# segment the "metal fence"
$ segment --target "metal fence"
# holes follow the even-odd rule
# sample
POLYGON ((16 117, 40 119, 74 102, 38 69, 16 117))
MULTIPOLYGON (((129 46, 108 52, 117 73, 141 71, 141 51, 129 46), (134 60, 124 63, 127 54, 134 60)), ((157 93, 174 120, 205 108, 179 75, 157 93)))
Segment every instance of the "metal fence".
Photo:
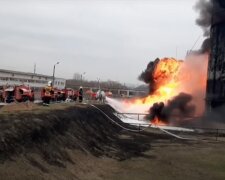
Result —
MULTIPOLYGON (((179 136, 197 140, 208 141, 216 141, 225 142, 225 129, 221 128, 212 128, 196 127, 192 127, 188 126, 190 127, 178 127, 177 126, 178 130, 168 129, 165 130, 179 136)), ((135 122, 128 123, 135 126, 140 130, 140 132, 144 129, 149 126, 150 127, 145 130, 150 131, 153 129, 162 128, 163 130, 163 126, 159 126, 159 127, 152 125, 149 121, 149 124, 147 121, 143 121, 144 117, 145 116, 149 114, 143 113, 122 113, 116 112, 117 117, 121 118, 122 117, 130 118, 134 120, 139 120, 135 122), (139 121, 140 121, 140 123, 138 122, 139 121)))
POLYGON ((149 114, 145 113, 122 113, 116 112, 117 117, 118 116, 122 115, 120 116, 123 116, 135 119, 136 120, 140 120, 144 119, 145 116, 149 114))

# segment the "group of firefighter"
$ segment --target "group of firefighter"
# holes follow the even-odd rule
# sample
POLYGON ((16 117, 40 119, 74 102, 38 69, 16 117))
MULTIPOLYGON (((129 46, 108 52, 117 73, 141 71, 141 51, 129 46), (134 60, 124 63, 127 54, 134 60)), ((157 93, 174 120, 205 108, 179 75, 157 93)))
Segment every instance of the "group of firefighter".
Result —
MULTIPOLYGON (((51 81, 49 81, 47 85, 41 90, 41 98, 43 102, 43 104, 49 104, 51 100, 52 101, 76 101, 78 97, 80 103, 83 101, 83 89, 81 86, 78 91, 76 91, 70 88, 68 88, 61 90, 54 88, 51 81)), ((34 89, 28 86, 24 85, 20 85, 10 86, 7 85, 0 88, 0 102, 7 103, 15 102, 19 102, 34 101, 34 89)))
MULTIPOLYGON (((54 87, 51 81, 50 80, 46 86, 42 88, 41 93, 41 98, 43 102, 43 105, 49 105, 51 101, 59 102, 62 101, 70 102, 71 101, 77 101, 77 98, 80 103, 83 102, 83 96, 84 94, 82 86, 80 87, 78 91, 74 90, 70 88, 67 88, 60 90, 54 87)), ((0 90, 0 101, 6 103, 17 102, 34 101, 34 89, 28 86, 24 85, 17 85, 15 86, 5 86, 1 89, 0 90)), ((88 90, 84 93, 88 96, 86 98, 89 100, 97 100, 104 103, 107 93, 99 89, 97 92, 93 92, 92 90, 88 90)))
POLYGON ((81 102, 83 101, 83 90, 82 85, 79 89, 79 91, 75 91, 71 89, 68 89, 64 90, 64 93, 60 93, 63 91, 57 91, 53 86, 51 81, 49 81, 47 86, 42 89, 41 96, 42 100, 44 105, 46 105, 50 104, 50 101, 54 99, 54 100, 59 101, 72 101, 70 100, 76 101, 78 97, 80 103, 81 102), (56 98, 55 96, 56 94, 56 98))

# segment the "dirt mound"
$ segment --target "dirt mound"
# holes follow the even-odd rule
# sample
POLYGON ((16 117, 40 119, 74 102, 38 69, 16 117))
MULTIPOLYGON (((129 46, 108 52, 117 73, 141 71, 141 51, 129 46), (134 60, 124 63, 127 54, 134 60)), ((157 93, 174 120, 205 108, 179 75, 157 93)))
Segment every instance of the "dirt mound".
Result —
MULTIPOLYGON (((70 107, 65 110, 52 110, 47 113, 24 112, 19 114, 11 113, 13 114, 4 114, 0 115, 0 158, 2 162, 16 155, 29 153, 32 152, 41 155, 42 158, 50 164, 62 167, 66 167, 65 162, 74 163, 68 154, 64 149, 77 149, 87 154, 91 154, 97 157, 102 156, 110 157, 115 159, 122 160, 135 156, 141 155, 142 152, 150 148, 149 143, 153 137, 150 135, 138 134, 130 132, 126 132, 121 128, 108 119, 99 111, 89 105, 78 105, 80 106, 70 107)), ((113 110, 110 106, 104 105, 98 105, 98 107, 105 111, 107 114, 122 125, 127 127, 127 125, 123 123, 113 115, 113 110)))
POLYGON ((95 105, 99 108, 115 121, 113 122, 97 109, 89 105, 74 104, 52 105, 48 107, 38 107, 37 110, 19 112, 0 113, 0 176, 7 180, 16 179, 44 179, 57 180, 78 179, 87 180, 91 179, 95 180, 112 179, 150 179, 180 179, 184 178, 189 179, 224 179, 224 172, 223 168, 224 160, 224 145, 217 143, 210 144, 201 143, 173 141, 167 136, 149 129, 149 130, 137 133, 126 131, 115 123, 115 122, 124 127, 135 129, 135 127, 126 125, 113 115, 114 111, 109 105, 95 105))

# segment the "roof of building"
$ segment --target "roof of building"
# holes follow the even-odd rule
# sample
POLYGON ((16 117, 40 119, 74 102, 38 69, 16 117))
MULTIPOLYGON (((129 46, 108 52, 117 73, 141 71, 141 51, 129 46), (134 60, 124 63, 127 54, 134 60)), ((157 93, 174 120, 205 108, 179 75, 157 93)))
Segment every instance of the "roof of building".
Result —
MULTIPOLYGON (((41 77, 52 78, 52 76, 40 74, 27 72, 16 71, 12 70, 0 69, 0 72, 11 73, 19 74, 24 75, 28 75, 41 77)), ((62 78, 55 77, 55 78, 63 80, 64 80, 66 79, 62 78)))

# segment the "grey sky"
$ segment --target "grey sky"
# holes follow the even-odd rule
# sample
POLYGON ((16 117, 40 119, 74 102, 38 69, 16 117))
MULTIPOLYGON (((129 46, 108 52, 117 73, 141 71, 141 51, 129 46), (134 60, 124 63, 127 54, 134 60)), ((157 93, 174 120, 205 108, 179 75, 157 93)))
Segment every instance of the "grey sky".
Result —
MULTIPOLYGON (((91 1, 79 0, 0 0, 0 68, 32 72, 35 61, 37 65, 37 73, 52 75, 53 64, 60 61, 56 68, 56 76, 66 78, 72 78, 74 73, 79 73, 86 72, 85 77, 90 80, 95 80, 99 78, 103 80, 117 80, 123 83, 138 83, 137 77, 146 66, 149 61, 153 60, 157 57, 176 57, 176 46, 178 58, 183 59, 187 50, 191 48, 198 36, 202 34, 201 29, 194 23, 197 15, 193 8, 197 0, 131 0, 127 1, 123 0, 89 0, 91 1)), ((201 44, 201 39, 196 47, 199 48, 201 44)))

